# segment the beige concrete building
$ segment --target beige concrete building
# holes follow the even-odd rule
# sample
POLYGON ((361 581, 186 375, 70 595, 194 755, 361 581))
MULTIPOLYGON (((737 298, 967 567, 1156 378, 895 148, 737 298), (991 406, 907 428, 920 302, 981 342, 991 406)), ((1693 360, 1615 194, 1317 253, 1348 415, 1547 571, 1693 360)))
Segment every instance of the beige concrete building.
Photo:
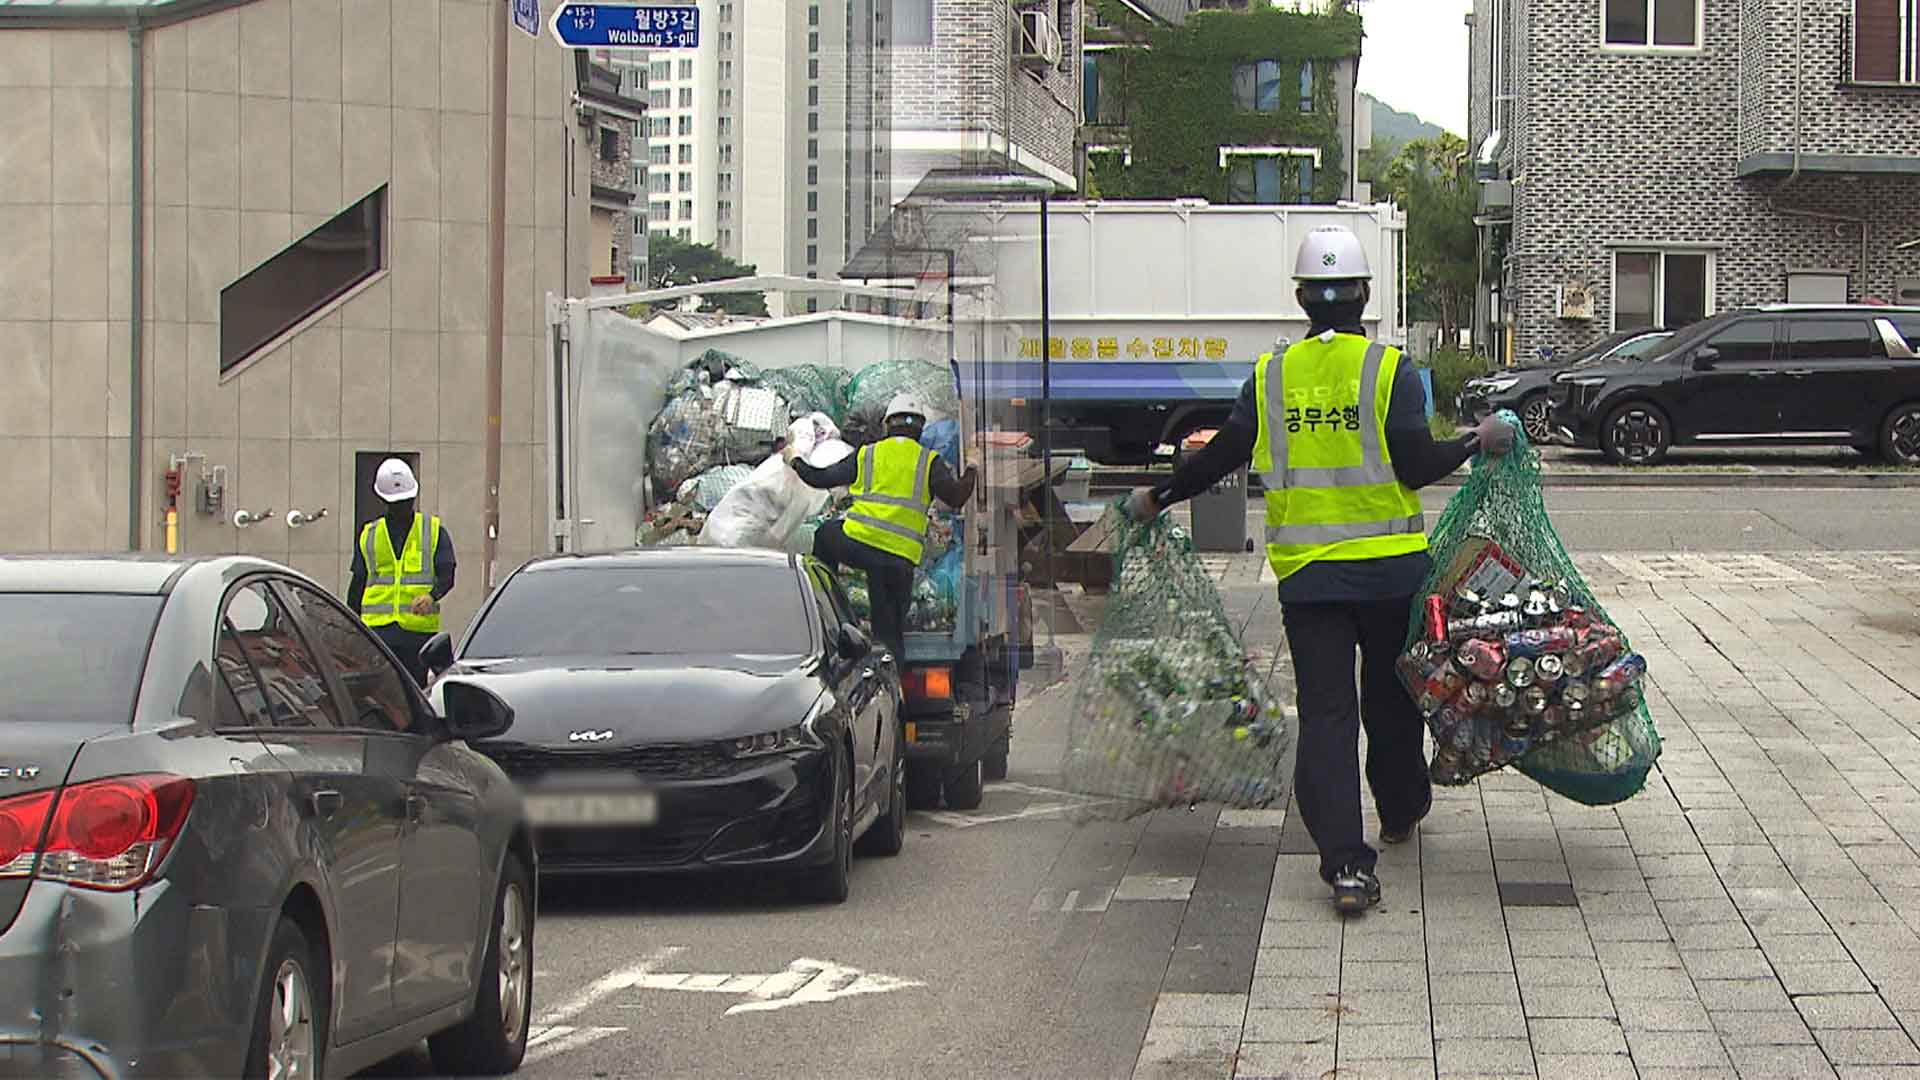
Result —
MULTIPOLYGON (((164 549, 168 469, 180 467, 179 549, 189 552, 249 552, 285 561, 344 591, 357 516, 370 513, 364 472, 388 452, 414 456, 422 478, 422 508, 442 514, 461 559, 460 584, 447 604, 448 626, 462 626, 481 599, 490 16, 502 7, 477 0, 111 0, 83 6, 0 3, 0 486, 0 551, 164 549), (240 529, 237 510, 273 516, 240 529), (290 529, 290 511, 324 519, 290 529)), ((575 58, 552 41, 509 30, 511 51, 501 571, 544 545, 543 295, 586 290, 594 128, 583 126, 575 58)))

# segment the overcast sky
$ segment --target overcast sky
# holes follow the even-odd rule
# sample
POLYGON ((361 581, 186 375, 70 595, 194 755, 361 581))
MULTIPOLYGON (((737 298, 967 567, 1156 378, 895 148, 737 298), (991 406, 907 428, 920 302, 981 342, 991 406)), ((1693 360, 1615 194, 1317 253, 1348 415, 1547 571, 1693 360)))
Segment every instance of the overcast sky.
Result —
POLYGON ((1360 71, 1360 90, 1401 111, 1414 113, 1465 138, 1467 118, 1468 32, 1463 19, 1472 6, 1471 0, 1362 0, 1366 34, 1360 71))

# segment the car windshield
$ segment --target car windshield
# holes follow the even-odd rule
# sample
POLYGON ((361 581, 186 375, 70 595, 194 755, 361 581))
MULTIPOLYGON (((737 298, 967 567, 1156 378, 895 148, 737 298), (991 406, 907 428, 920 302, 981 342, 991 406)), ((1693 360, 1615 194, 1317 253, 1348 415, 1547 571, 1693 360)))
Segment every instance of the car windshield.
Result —
POLYGON ((730 563, 703 567, 683 565, 654 567, 593 565, 539 569, 514 575, 474 630, 462 653, 463 660, 555 656, 666 655, 801 655, 809 651, 811 638, 799 579, 786 564, 745 565, 730 563))
POLYGON ((1647 335, 1630 340, 1604 358, 1610 362, 1621 363, 1642 359, 1658 351, 1663 344, 1671 337, 1671 332, 1647 335))
POLYGON ((0 593, 0 633, 8 643, 0 658, 0 724, 78 721, 130 721, 138 685, 163 597, 156 596, 108 594, 0 593))

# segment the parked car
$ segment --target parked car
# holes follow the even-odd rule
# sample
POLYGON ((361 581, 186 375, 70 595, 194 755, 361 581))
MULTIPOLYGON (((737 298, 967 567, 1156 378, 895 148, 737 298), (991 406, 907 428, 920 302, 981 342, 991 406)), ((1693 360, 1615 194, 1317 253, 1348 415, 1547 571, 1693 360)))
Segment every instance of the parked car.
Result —
POLYGON ((462 740, 504 734, 513 712, 486 689, 444 683, 445 715, 436 713, 391 655, 339 602, 302 574, 253 558, 186 560, 121 557, 0 557, 0 821, 0 1073, 9 1076, 346 1076, 428 1039, 437 1068, 460 1075, 514 1071, 525 1052, 532 979, 536 862, 511 782, 462 740))
POLYGON ((1727 311, 1678 332, 1643 363, 1569 371, 1556 376, 1568 396, 1554 409, 1554 424, 1564 438, 1580 446, 1599 449, 1615 464, 1655 464, 1675 445, 1848 445, 1898 464, 1920 463, 1920 309, 1864 305, 1778 305, 1727 311))
POLYGON ((893 657, 881 654, 857 624, 835 574, 813 559, 769 551, 681 547, 536 559, 514 572, 477 616, 455 655, 444 636, 429 645, 430 663, 499 694, 520 716, 511 737, 479 744, 523 789, 545 873, 665 873, 742 868, 792 871, 814 897, 840 903, 849 893, 850 860, 856 843, 878 854, 893 855, 903 847, 907 806, 900 689, 893 657))
POLYGON ((1466 381, 1456 401, 1456 414, 1465 424, 1476 424, 1486 415, 1506 408, 1519 415, 1529 440, 1537 444, 1550 441, 1554 433, 1551 422, 1553 379, 1559 373, 1610 362, 1623 363, 1640 359, 1652 352, 1673 332, 1665 329, 1641 329, 1610 334, 1567 357, 1498 371, 1466 381))

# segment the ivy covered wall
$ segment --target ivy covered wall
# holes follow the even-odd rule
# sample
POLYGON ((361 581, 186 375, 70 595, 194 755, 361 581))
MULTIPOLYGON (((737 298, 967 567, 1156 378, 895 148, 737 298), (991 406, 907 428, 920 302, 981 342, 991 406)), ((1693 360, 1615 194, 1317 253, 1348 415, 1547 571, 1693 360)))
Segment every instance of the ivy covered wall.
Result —
POLYGON ((1131 46, 1117 47, 1100 55, 1100 95, 1123 95, 1125 124, 1093 126, 1088 116, 1087 143, 1129 145, 1131 165, 1118 152, 1092 153, 1088 159, 1088 196, 1107 199, 1164 199, 1195 197, 1218 203, 1228 202, 1228 172, 1219 165, 1221 146, 1319 147, 1323 157, 1313 176, 1313 202, 1333 202, 1347 194, 1347 157, 1342 136, 1335 70, 1339 61, 1353 62, 1361 54, 1362 20, 1352 11, 1321 15, 1266 9, 1244 12, 1204 11, 1191 14, 1182 27, 1148 26, 1118 0, 1095 0, 1100 14, 1131 46), (1263 60, 1279 62, 1279 103, 1273 111, 1249 111, 1235 104, 1234 68, 1263 60), (1315 64, 1312 109, 1301 110, 1299 67, 1305 62, 1315 64))

